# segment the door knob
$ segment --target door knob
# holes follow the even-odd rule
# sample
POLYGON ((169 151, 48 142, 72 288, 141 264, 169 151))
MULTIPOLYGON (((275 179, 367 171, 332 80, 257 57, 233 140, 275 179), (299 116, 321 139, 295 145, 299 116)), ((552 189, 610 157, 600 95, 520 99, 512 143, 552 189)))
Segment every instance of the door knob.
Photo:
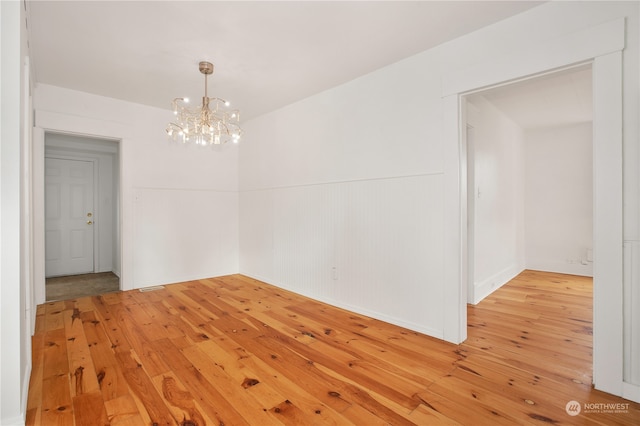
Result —
POLYGON ((88 225, 92 225, 93 223, 94 222, 90 220, 88 221, 87 222, 88 225))

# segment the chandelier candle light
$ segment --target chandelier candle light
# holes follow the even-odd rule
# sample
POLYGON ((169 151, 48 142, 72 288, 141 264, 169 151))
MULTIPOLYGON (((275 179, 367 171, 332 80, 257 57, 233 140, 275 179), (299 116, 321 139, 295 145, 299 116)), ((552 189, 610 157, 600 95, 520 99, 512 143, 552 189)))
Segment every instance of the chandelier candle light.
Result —
POLYGON ((224 144, 230 140, 234 143, 238 143, 242 131, 239 125, 239 110, 229 110, 229 102, 216 97, 210 98, 207 93, 207 77, 213 73, 214 67, 212 63, 203 61, 199 63, 199 71, 205 75, 205 93, 202 99, 202 105, 198 108, 187 108, 188 98, 175 98, 172 103, 174 113, 177 121, 169 123, 166 129, 168 136, 174 140, 184 143, 191 142, 203 146, 224 144))

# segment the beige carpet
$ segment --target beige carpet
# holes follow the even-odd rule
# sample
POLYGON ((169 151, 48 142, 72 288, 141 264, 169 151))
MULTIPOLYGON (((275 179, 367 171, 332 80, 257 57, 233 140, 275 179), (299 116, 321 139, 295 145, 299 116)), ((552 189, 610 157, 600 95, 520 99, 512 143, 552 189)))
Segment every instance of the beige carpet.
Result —
POLYGON ((119 291, 119 278, 111 272, 104 272, 106 273, 87 274, 69 276, 55 277, 46 279, 46 301, 63 300, 112 292, 119 291))

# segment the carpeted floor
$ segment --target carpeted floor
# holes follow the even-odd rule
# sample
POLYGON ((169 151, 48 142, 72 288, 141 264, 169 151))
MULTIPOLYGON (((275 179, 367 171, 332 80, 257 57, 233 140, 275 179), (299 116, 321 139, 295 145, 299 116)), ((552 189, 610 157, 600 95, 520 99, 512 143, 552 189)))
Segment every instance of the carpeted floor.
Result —
POLYGON ((50 301, 71 299, 79 297, 95 295, 118 291, 120 290, 119 277, 110 271, 104 273, 86 274, 69 276, 55 277, 46 279, 46 300, 50 301))

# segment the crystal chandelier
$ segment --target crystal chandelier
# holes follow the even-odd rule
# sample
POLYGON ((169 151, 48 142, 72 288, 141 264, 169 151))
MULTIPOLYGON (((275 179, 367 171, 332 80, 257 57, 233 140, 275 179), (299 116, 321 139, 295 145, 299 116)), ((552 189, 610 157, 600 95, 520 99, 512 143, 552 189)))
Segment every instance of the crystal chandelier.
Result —
POLYGON ((202 106, 195 108, 190 108, 185 105, 189 102, 188 98, 175 98, 172 103, 174 114, 176 116, 175 121, 168 124, 166 131, 170 138, 183 143, 192 142, 198 145, 220 145, 229 141, 238 142, 242 131, 239 125, 239 110, 229 110, 229 102, 219 98, 209 98, 207 92, 207 77, 213 73, 214 67, 211 62, 199 62, 199 70, 205 77, 205 93, 202 99, 202 106))

